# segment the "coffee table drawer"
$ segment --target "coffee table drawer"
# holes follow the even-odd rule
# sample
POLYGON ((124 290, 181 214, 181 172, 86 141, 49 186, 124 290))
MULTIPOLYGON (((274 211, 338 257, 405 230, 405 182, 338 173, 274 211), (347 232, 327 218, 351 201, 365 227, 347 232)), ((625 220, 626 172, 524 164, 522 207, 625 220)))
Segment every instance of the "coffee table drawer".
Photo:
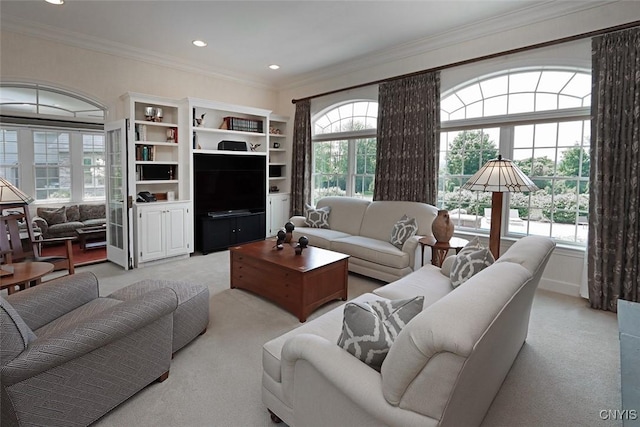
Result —
POLYGON ((278 303, 287 305, 300 302, 301 296, 301 289, 295 272, 284 271, 266 263, 262 263, 258 260, 240 256, 239 259, 234 259, 234 267, 231 273, 232 274, 231 281, 232 287, 236 287, 252 291, 278 303))

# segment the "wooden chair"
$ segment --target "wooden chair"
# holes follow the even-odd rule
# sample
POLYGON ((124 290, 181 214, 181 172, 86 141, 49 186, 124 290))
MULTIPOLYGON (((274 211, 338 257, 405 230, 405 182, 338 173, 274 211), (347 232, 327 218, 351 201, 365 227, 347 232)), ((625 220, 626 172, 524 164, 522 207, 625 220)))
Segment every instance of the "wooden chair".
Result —
POLYGON ((75 274, 72 246, 73 237, 55 238, 44 239, 40 238, 35 238, 30 216, 26 206, 12 206, 3 205, 1 214, 5 211, 11 211, 11 213, 4 215, 0 215, 0 252, 5 259, 5 263, 18 262, 28 259, 40 262, 48 262, 54 264, 54 271, 61 270, 68 270, 70 275, 75 274), (60 242, 65 244, 66 248, 66 256, 42 256, 40 252, 42 244, 60 242), (26 227, 21 230, 20 225, 21 220, 25 221, 26 227), (24 212, 16 212, 12 210, 17 207, 22 208, 24 212), (1 231, 6 229, 6 233, 1 231), (23 245, 24 240, 27 244, 23 245))

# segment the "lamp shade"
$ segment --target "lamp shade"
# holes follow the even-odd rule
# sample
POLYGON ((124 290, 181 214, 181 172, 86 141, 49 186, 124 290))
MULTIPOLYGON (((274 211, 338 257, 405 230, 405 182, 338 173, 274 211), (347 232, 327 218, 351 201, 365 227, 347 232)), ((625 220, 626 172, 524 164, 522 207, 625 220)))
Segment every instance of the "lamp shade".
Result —
POLYGON ((511 160, 503 159, 500 154, 497 159, 490 160, 465 183, 462 188, 473 191, 500 192, 521 192, 536 191, 539 189, 511 160))
POLYGON ((0 177, 0 205, 18 205, 22 204, 26 205, 31 203, 35 200, 26 194, 16 187, 11 183, 4 178, 0 177))

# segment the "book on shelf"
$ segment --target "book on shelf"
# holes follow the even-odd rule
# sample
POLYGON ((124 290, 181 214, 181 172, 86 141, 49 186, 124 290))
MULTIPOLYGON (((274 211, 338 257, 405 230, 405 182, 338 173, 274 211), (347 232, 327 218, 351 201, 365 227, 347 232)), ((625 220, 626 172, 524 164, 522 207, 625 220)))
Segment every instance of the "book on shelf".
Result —
POLYGON ((147 139, 147 126, 142 124, 136 124, 135 127, 135 140, 138 141, 146 141, 147 139))
POLYGON ((229 117, 224 117, 220 129, 240 131, 260 133, 264 132, 263 131, 263 123, 261 120, 240 118, 228 116, 229 117))

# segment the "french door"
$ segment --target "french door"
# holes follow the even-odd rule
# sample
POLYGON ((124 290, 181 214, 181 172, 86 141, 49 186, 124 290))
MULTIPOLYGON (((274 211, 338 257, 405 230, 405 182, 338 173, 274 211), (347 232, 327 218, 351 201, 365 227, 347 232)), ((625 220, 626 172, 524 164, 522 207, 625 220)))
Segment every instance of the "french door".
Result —
POLYGON ((112 262, 121 266, 126 270, 133 267, 132 250, 133 239, 131 227, 132 217, 131 198, 129 194, 127 180, 127 120, 121 120, 116 122, 105 124, 106 156, 107 175, 106 184, 107 214, 107 259, 112 262))

